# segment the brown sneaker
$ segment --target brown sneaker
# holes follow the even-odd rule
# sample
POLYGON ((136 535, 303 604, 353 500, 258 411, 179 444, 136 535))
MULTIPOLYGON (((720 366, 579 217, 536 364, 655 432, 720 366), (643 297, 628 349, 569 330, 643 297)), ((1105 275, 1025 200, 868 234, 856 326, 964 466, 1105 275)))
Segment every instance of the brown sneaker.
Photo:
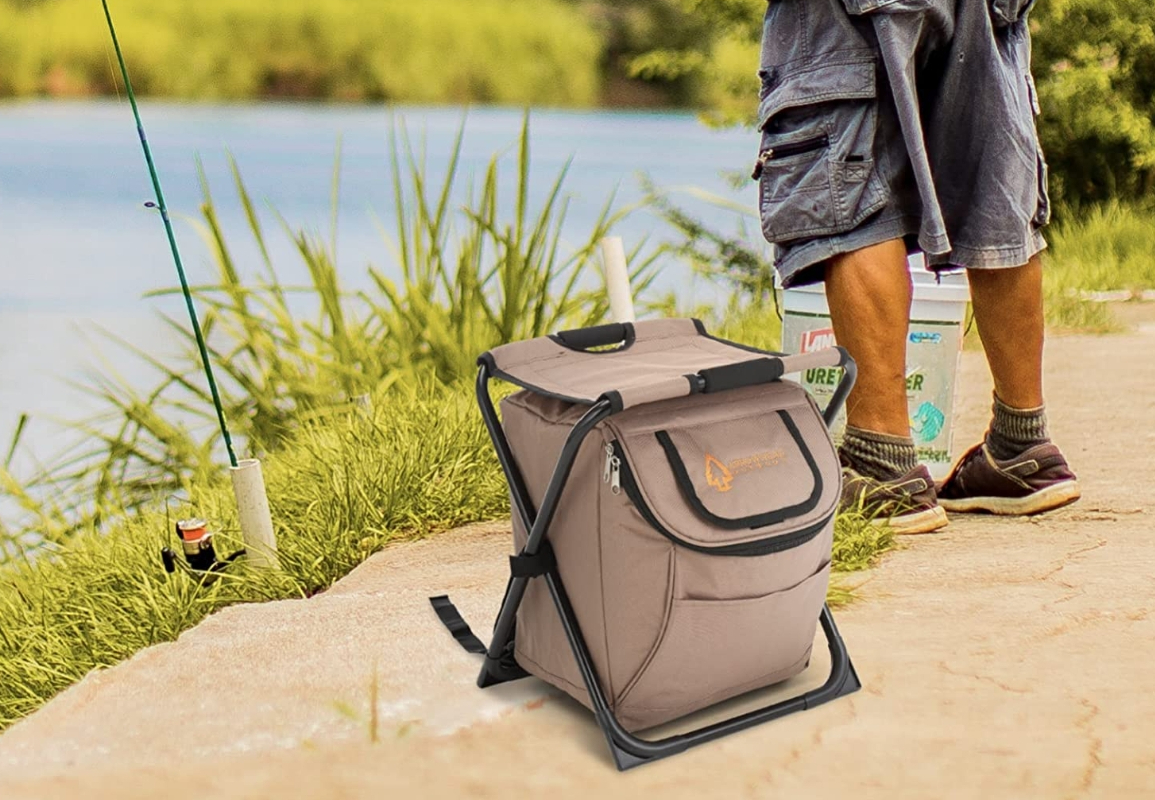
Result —
POLYGON ((983 442, 964 454, 945 481, 938 488, 938 497, 943 507, 952 512, 986 512, 1002 515, 1030 515, 1054 509, 1076 501, 1081 495, 1076 477, 1058 448, 1051 443, 1034 446, 1012 460, 997 461, 983 442))
POLYGON ((844 464, 841 506, 844 510, 854 509, 874 518, 877 524, 887 523, 899 535, 931 533, 948 524, 946 512, 937 502, 934 482, 928 469, 923 464, 901 477, 891 481, 881 481, 861 474, 844 464))

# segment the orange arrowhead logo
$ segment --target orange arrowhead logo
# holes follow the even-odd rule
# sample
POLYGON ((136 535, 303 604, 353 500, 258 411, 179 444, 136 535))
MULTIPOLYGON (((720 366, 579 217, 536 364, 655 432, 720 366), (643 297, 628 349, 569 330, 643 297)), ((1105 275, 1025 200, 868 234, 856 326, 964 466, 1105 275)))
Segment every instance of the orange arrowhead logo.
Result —
POLYGON ((734 476, 727 466, 714 456, 707 454, 705 461, 706 476, 708 485, 720 492, 727 492, 731 490, 734 476))

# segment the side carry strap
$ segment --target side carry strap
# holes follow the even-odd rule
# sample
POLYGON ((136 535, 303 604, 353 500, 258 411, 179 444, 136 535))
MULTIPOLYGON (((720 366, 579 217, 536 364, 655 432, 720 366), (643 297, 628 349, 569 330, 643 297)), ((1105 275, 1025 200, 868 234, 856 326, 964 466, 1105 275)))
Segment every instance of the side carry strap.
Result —
POLYGON ((429 598, 431 604, 441 620, 455 638, 467 652, 485 655, 486 647, 472 631, 470 627, 464 620, 456 608, 446 595, 429 598))
MULTIPOLYGON (((487 653, 487 648, 471 630, 447 595, 442 595, 429 598, 432 606, 445 626, 467 652, 483 655, 487 653)), ((528 578, 539 577, 556 569, 556 558, 548 542, 543 542, 538 553, 532 556, 522 554, 510 557, 511 576, 515 578, 528 578)))

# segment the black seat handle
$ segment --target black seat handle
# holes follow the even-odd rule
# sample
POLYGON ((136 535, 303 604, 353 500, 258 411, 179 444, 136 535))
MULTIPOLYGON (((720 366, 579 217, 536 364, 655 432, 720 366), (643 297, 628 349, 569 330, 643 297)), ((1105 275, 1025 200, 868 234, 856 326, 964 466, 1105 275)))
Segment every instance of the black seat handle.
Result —
POLYGON ((790 356, 766 356, 736 363, 701 370, 697 375, 698 381, 697 390, 702 393, 711 393, 771 383, 780 379, 783 375, 821 367, 845 367, 850 360, 849 354, 840 346, 818 351, 790 356))
POLYGON ((622 345, 611 352, 618 352, 626 349, 634 343, 636 336, 633 323, 614 323, 559 332, 548 337, 556 343, 575 351, 586 352, 593 348, 606 347, 617 344, 622 345))

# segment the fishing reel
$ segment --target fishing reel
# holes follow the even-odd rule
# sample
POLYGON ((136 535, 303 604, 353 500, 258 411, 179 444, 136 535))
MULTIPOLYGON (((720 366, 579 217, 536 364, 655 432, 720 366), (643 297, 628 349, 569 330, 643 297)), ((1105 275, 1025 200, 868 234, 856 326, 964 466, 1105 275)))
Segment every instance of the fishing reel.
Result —
POLYGON ((213 541, 213 535, 204 519, 179 520, 175 526, 177 537, 181 542, 184 559, 180 560, 175 552, 170 548, 166 547, 161 550, 162 562, 167 573, 174 574, 178 568, 193 577, 210 583, 231 564, 246 553, 243 548, 222 560, 218 558, 213 541))

